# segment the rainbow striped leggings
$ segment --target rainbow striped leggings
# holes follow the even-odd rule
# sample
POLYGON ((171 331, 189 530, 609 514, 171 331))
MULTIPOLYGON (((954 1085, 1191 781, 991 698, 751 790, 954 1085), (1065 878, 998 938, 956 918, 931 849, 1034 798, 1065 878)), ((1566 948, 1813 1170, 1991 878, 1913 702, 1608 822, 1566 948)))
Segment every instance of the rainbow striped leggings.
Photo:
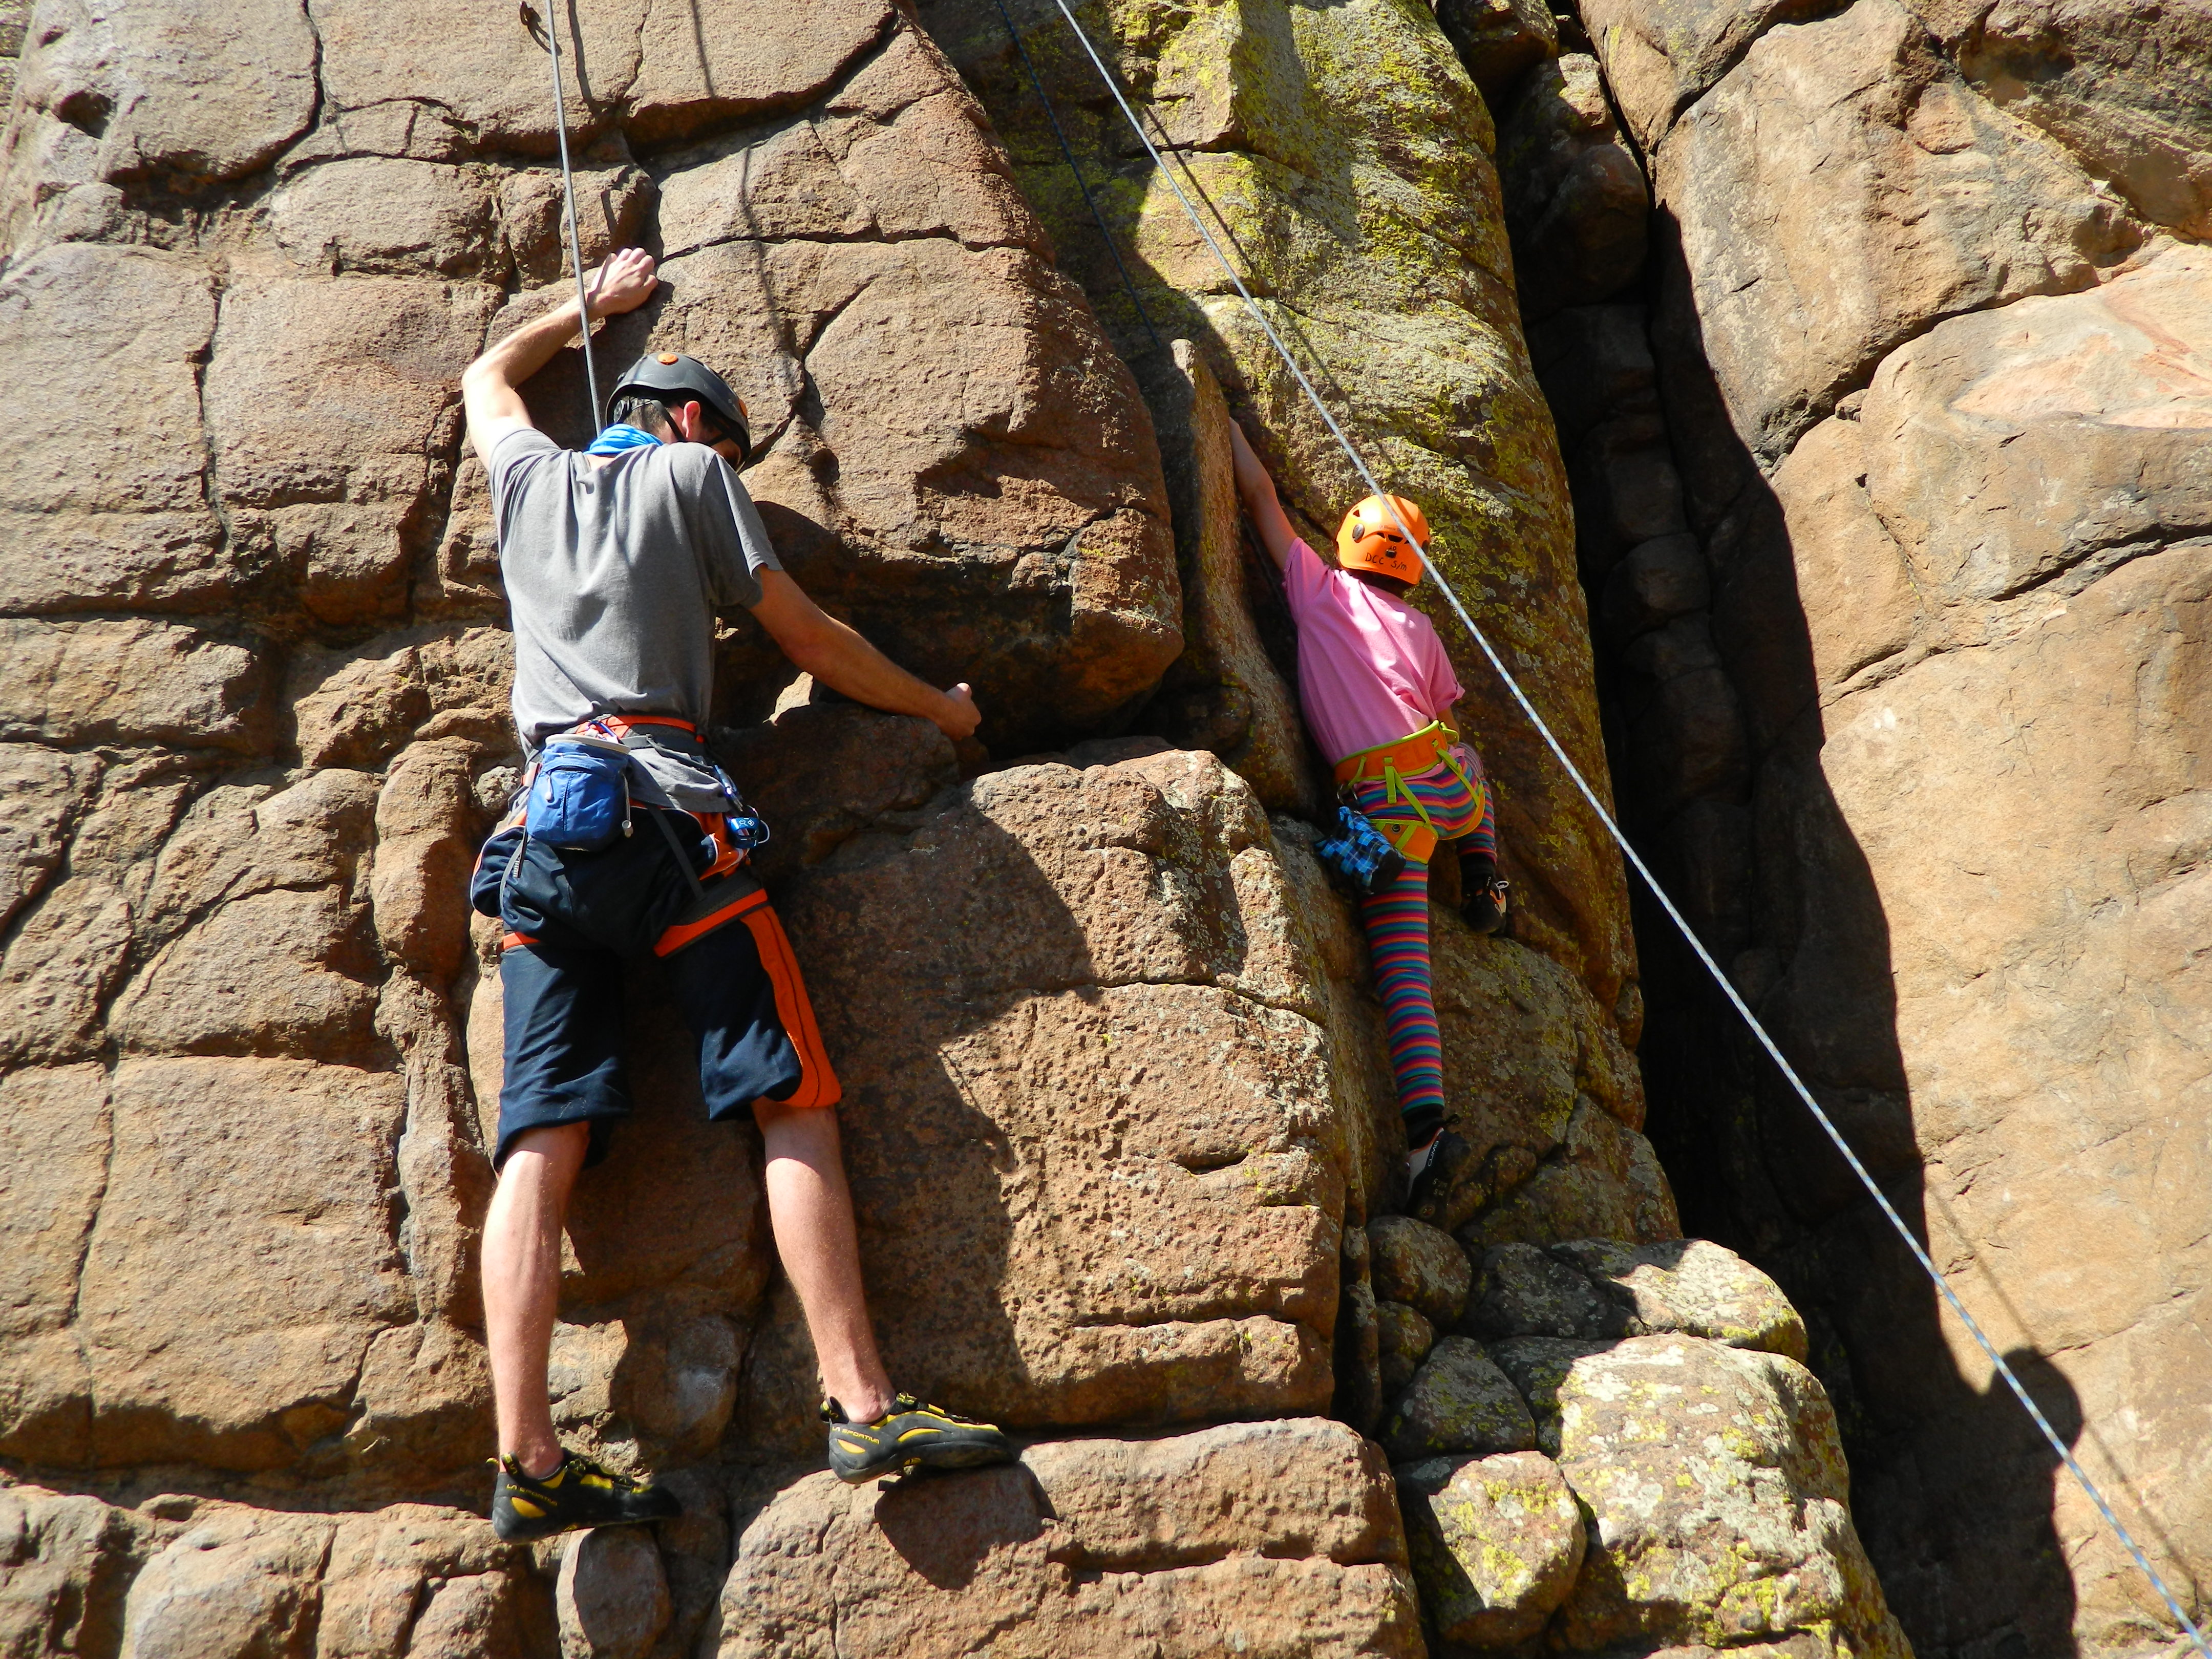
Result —
MULTIPOLYGON (((1377 990, 1384 1006, 1392 1064, 1401 1108, 1413 1139, 1421 1141, 1443 1115, 1441 1039, 1434 1000, 1428 902, 1428 866, 1411 860, 1393 884, 1362 902, 1363 919, 1369 939, 1377 990)), ((1454 749, 1467 775, 1463 778, 1447 765, 1401 781, 1401 793, 1410 791, 1442 839, 1463 839, 1462 852, 1496 858, 1495 804, 1477 755, 1462 744, 1454 749)), ((1405 799, 1392 802, 1382 780, 1366 780, 1352 786, 1356 806, 1377 823, 1403 823, 1420 816, 1405 799)))

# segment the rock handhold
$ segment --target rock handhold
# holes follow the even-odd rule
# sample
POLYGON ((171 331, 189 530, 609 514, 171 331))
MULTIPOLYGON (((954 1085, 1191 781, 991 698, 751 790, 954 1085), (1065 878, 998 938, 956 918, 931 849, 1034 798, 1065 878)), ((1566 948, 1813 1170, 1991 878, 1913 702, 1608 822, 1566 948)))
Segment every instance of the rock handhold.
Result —
POLYGON ((1410 1304, 1439 1327, 1449 1327, 1460 1319, 1472 1280, 1472 1268, 1466 1255, 1449 1234, 1405 1216, 1381 1216, 1371 1220, 1367 1229, 1373 1256, 1372 1273, 1377 1297, 1410 1304))
POLYGON ((720 1659, 835 1651, 847 1659, 992 1651, 1030 1653, 1297 1654, 1320 1659, 1410 1659, 1422 1650, 1404 1538, 1388 1474, 1373 1449, 1345 1425, 1310 1419, 1222 1426, 1155 1440, 1088 1439, 1031 1446, 1019 1466, 887 1486, 845 1487, 826 1473, 811 1475, 774 1495, 743 1533, 722 1597, 720 1659))
POLYGON ((1485 1254, 1463 1322, 1474 1335, 1495 1339, 1534 1336, 1562 1339, 1608 1337, 1624 1334, 1620 1310, 1595 1289, 1584 1274, 1533 1244, 1516 1243, 1494 1247, 1485 1254))
POLYGON ((1863 1659, 1903 1659, 1911 1650, 1887 1607, 1848 1513, 1848 1480, 1832 1410, 1817 1380, 1794 1360, 1683 1336, 1635 1337, 1571 1361, 1555 1391, 1559 1468, 1589 1517, 1589 1559, 1553 1627, 1554 1646, 1577 1653, 1696 1642, 1717 1646, 1814 1634, 1863 1659))
POLYGON ((1442 1641, 1466 1646, 1503 1647, 1532 1638, 1571 1591, 1588 1547, 1583 1517, 1559 1468, 1539 1453, 1523 1451, 1478 1458, 1433 1458, 1395 1469, 1416 1583, 1421 1591, 1426 1621, 1442 1641))
POLYGON ((116 1651, 132 1576, 162 1549, 161 1533, 177 1530, 84 1494, 58 1494, 24 1484, 12 1484, 0 1497, 0 1559, 7 1562, 5 1591, 0 1595, 0 1644, 12 1651, 84 1654, 116 1651))
POLYGON ((1537 1445, 1536 1425, 1521 1393, 1475 1340, 1461 1335, 1440 1338, 1399 1405, 1382 1441, 1395 1462, 1455 1452, 1484 1454, 1528 1450, 1537 1445))
POLYGON ((1608 1351, 1613 1344, 1540 1336, 1509 1338, 1486 1346, 1493 1364, 1505 1375, 1531 1411, 1536 1425, 1535 1445, 1548 1455, 1559 1455, 1558 1392, 1578 1359, 1608 1351))
MULTIPOLYGON (((1447 1132, 1435 1153, 1429 1187, 1419 1203, 1408 1207, 1413 1218, 1447 1232, 1453 1232, 1474 1218, 1495 1194, 1499 1185, 1512 1185, 1507 1167, 1516 1153, 1525 1156, 1525 1149, 1510 1146, 1489 1156, 1479 1155, 1465 1135, 1447 1132)), ((1528 1170, 1522 1169, 1516 1178, 1525 1178, 1528 1170)))
POLYGON ((1153 400, 1183 580, 1185 651, 1170 670, 1146 715, 1146 726, 1181 747, 1212 750, 1251 784, 1268 808, 1320 818, 1320 796, 1295 691, 1270 659, 1251 603, 1262 576, 1240 532, 1240 505, 1233 476, 1228 407, 1219 383, 1191 341, 1176 340, 1172 353, 1180 378, 1153 400))
POLYGON ((1376 1303, 1376 1314, 1378 1333, 1378 1359, 1382 1385, 1386 1395, 1394 1395, 1407 1386, 1434 1345, 1437 1334, 1433 1325, 1419 1310, 1401 1302, 1384 1300, 1376 1303))
POLYGON ((643 1659, 670 1621, 672 1603, 659 1551, 647 1528, 625 1527, 597 1528, 575 1534, 562 1556, 556 1591, 562 1659, 643 1659))
POLYGON ((1544 1243, 1562 1237, 1609 1237, 1653 1242, 1679 1238, 1681 1231, 1672 1193, 1650 1143, 1587 1096, 1576 1098, 1559 1152, 1543 1159, 1530 1176, 1456 1232, 1473 1256, 1494 1245, 1514 1242, 1544 1243))
POLYGON ((178 1537, 149 1562, 132 1582, 125 1607, 120 1659, 188 1659, 188 1656, 260 1652, 285 1655, 307 1650, 313 1639, 318 1610, 315 1580, 329 1545, 329 1526, 319 1517, 289 1517, 225 1509, 178 1537))
POLYGON ((1698 1336, 1734 1347, 1762 1351, 1805 1363, 1809 1348, 1803 1321, 1772 1279, 1721 1245, 1700 1239, 1635 1247, 1598 1239, 1555 1245, 1551 1255, 1583 1270, 1623 1310, 1626 1335, 1676 1333, 1698 1336))

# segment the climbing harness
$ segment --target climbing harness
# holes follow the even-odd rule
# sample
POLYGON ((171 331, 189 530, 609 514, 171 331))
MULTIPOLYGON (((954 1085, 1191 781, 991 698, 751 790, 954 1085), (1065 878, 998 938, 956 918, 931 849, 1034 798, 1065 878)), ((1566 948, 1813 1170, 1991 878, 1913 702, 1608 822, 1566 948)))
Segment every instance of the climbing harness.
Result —
POLYGON ((1999 1376, 2204 1658, 2212 1659, 2212 1644, 2191 1619, 1987 1334, 1966 1308, 1931 1257, 1645 863, 1425 549, 1325 404, 1175 176, 1067 0, 1053 0, 1127 121, 1249 313, 1372 495, 1392 503, 1390 512, 1461 623, 1624 856, 1649 888, 1691 949, 1838 1152, 1999 1376))
POLYGON ((589 295, 585 280, 576 213, 574 185, 568 146, 558 37, 550 3, 542 18, 527 0, 520 0, 520 15, 523 26, 550 54, 559 152, 564 192, 566 233, 577 289, 580 310, 580 347, 586 372, 590 411, 586 430, 597 432, 602 416, 592 347, 589 295))
MULTIPOLYGON (((770 838, 768 826, 744 802, 734 782, 708 752, 703 740, 690 722, 670 715, 603 715, 546 741, 548 753, 559 744, 610 741, 623 752, 626 763, 641 750, 655 750, 677 756, 691 765, 711 772, 717 781, 720 809, 695 809, 672 797, 670 811, 685 813, 699 825, 701 851, 709 858, 704 872, 694 872, 691 859, 680 845, 671 841, 683 867, 692 876, 694 887, 733 871, 770 838)), ((654 816, 665 835, 674 836, 665 811, 654 816)))
MULTIPOLYGON (((708 755, 695 726, 672 716, 609 714, 546 738, 518 791, 519 801, 481 851, 471 885, 471 903, 483 915, 501 915, 507 886, 518 878, 530 840, 565 851, 602 852, 634 833, 635 817, 630 778, 639 750, 656 749, 713 771, 720 789, 698 791, 694 799, 718 798, 725 810, 700 810, 684 805, 646 771, 647 780, 669 805, 647 805, 645 813, 663 837, 691 890, 692 902, 668 924, 653 947, 658 955, 666 955, 713 928, 767 902, 761 884, 742 867, 770 837, 768 826, 744 802, 729 775, 708 755), (679 816, 692 819, 699 833, 688 848, 675 825, 679 816)), ((538 942, 526 934, 509 933, 501 942, 507 949, 538 942)))
POLYGON ((1440 720, 1407 737, 1353 752, 1336 763, 1334 777, 1340 793, 1347 794, 1360 782, 1373 780, 1384 783, 1384 811, 1409 805, 1414 816, 1405 819, 1395 814, 1376 819, 1376 826, 1408 861, 1427 864, 1441 836, 1425 806, 1406 781, 1445 767, 1462 781, 1479 803, 1488 781, 1470 776, 1455 751, 1459 732, 1440 720))

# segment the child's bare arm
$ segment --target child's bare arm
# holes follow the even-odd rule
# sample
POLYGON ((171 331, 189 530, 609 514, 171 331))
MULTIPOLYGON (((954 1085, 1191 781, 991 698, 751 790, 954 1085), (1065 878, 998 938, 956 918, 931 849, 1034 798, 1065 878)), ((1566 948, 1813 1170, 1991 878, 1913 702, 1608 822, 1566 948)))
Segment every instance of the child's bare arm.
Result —
POLYGON ((1272 477, 1251 447, 1239 423, 1231 421, 1231 435, 1236 478, 1240 495, 1271 558, 1279 568, 1283 566, 1296 535, 1280 505, 1272 477))

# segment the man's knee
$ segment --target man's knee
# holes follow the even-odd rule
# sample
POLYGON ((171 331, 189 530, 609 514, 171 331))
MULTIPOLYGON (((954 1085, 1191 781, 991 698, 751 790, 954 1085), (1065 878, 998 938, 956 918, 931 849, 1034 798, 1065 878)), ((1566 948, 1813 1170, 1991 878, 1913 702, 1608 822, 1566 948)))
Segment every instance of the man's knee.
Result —
POLYGON ((514 1137, 500 1170, 500 1183, 502 1188, 548 1187, 563 1194, 581 1169, 590 1147, 590 1126, 586 1121, 528 1129, 514 1137))
POLYGON ((840 1139, 837 1112, 835 1107, 799 1107, 763 1097, 754 1101, 754 1115, 772 1156, 781 1146, 838 1146, 840 1139))

